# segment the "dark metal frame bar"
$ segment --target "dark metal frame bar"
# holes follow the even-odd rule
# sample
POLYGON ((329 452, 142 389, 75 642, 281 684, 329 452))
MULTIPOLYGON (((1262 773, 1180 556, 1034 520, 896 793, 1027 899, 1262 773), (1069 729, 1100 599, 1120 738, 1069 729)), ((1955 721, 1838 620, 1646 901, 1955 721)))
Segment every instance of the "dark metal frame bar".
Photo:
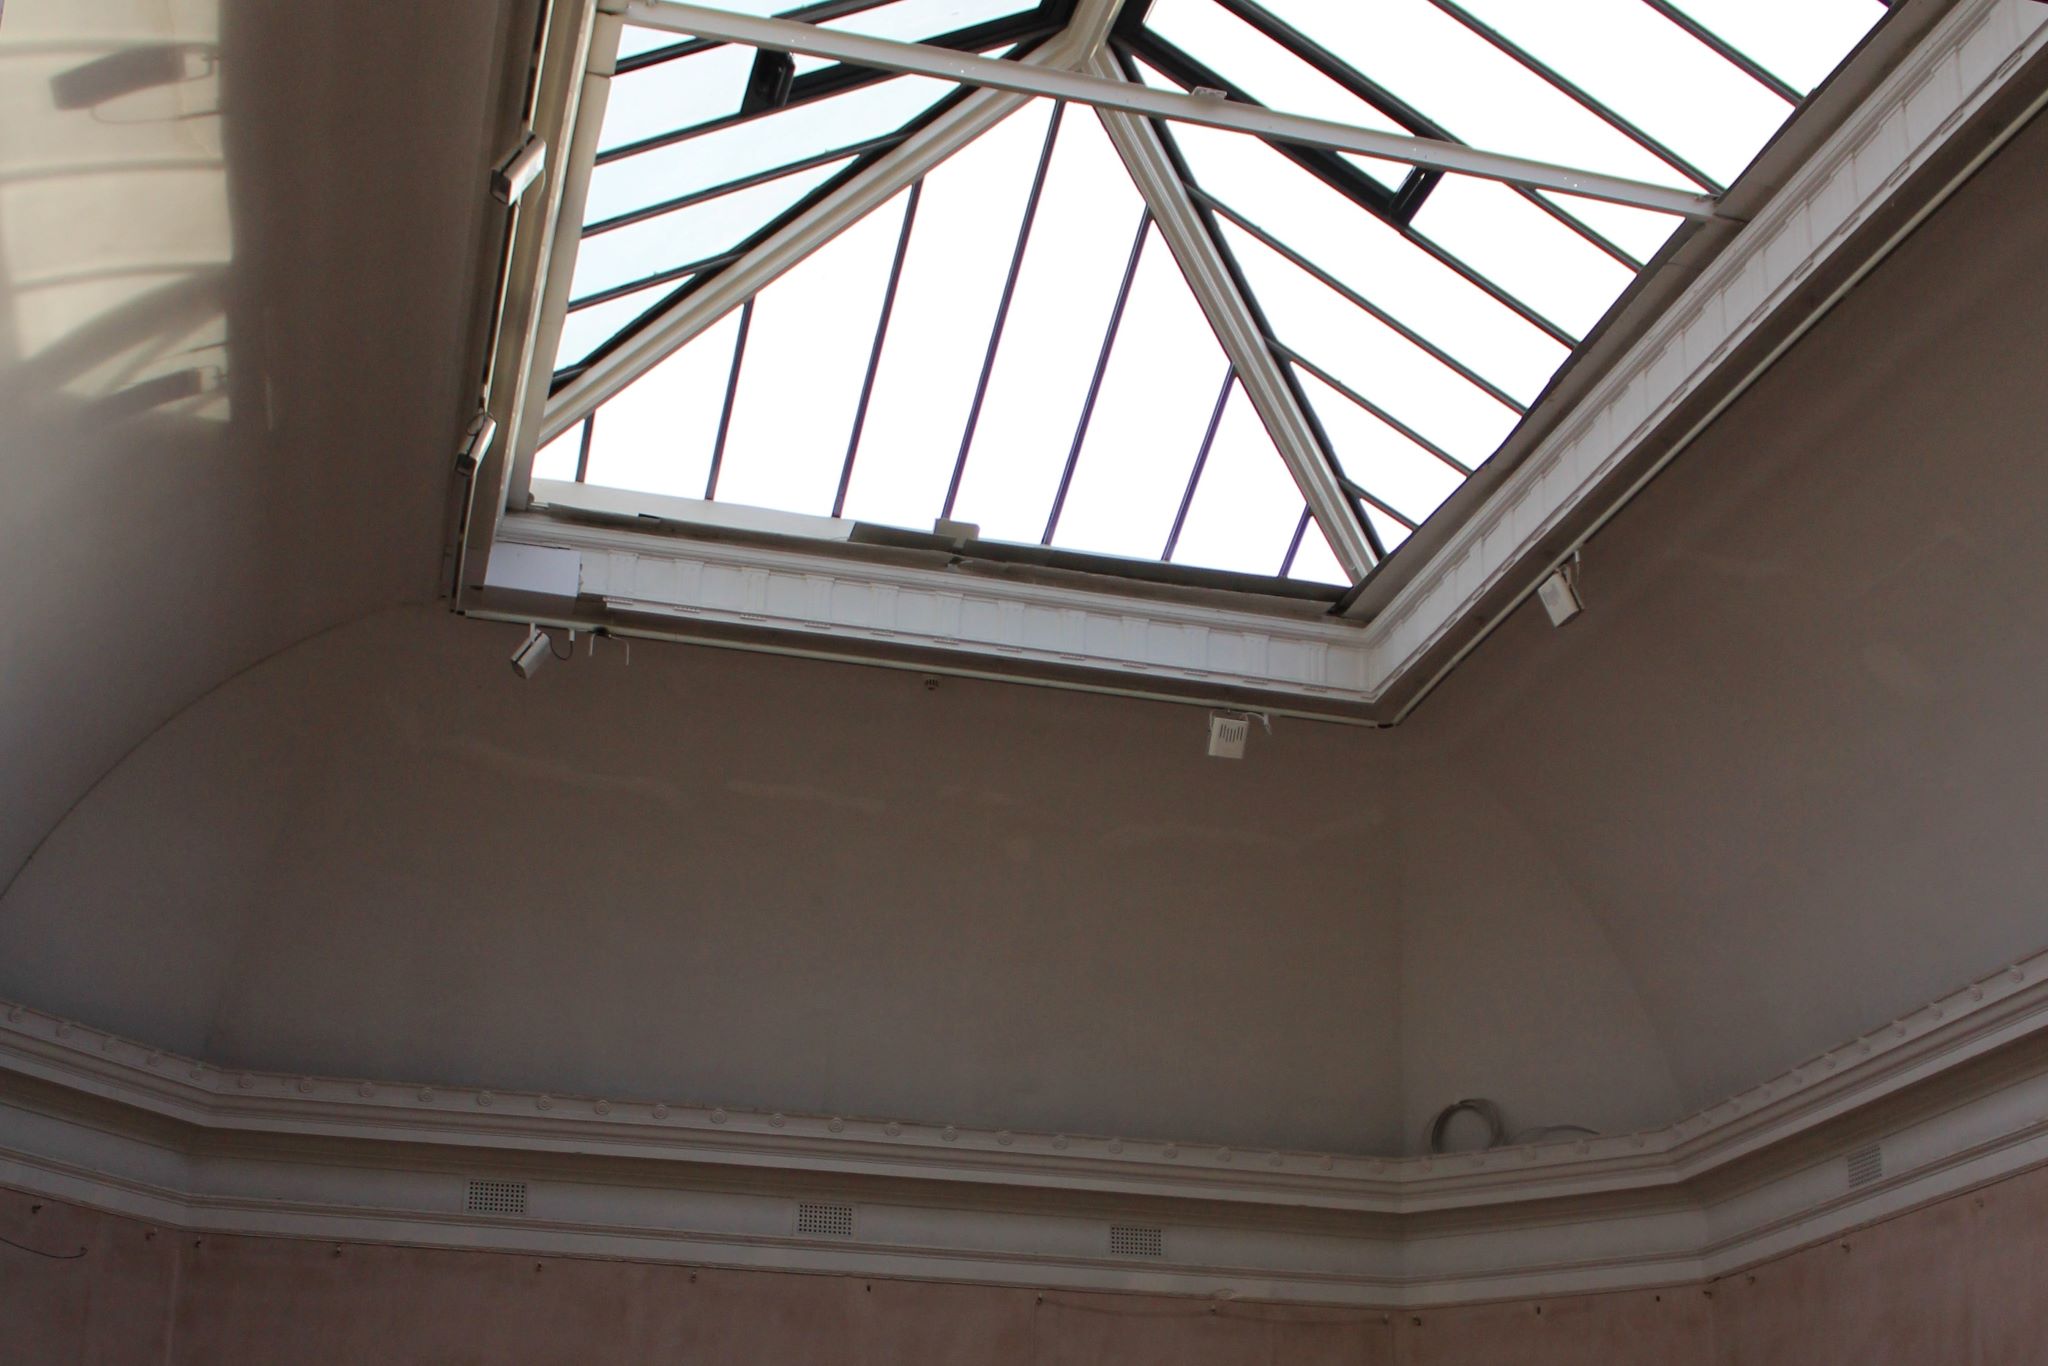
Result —
POLYGON ((570 300, 565 308, 568 313, 575 313, 650 288, 678 280, 684 280, 729 264, 745 253, 741 249, 733 249, 714 256, 687 263, 570 300))
POLYGON ((1581 220, 1546 193, 1527 186, 1516 185, 1508 187, 1633 273, 1640 273, 1647 263, 1581 220))
MULTIPOLYGON (((1390 190, 1332 150, 1275 142, 1268 145, 1349 199, 1390 222, 1405 223, 1418 209, 1440 176, 1439 172, 1411 169, 1400 190, 1390 190)), ((1233 103, 1267 108, 1219 73, 1148 30, 1141 30, 1136 38, 1115 45, 1119 56, 1147 64, 1188 91, 1201 87, 1222 90, 1233 103)))
POLYGON ((1409 240, 1435 259, 1568 349, 1575 349, 1581 339, 1549 319, 1533 307, 1412 225, 1403 229, 1409 240))
POLYGON ((1438 9, 1560 91, 1657 158, 1716 196, 1724 193, 1726 187, 1671 148, 1542 61, 1451 0, 1429 0, 1438 9))
POLYGON ((1328 386, 1391 428, 1463 477, 1469 477, 1474 469, 1463 463, 1439 445, 1344 382, 1338 379, 1325 368, 1282 342, 1268 338, 1268 346, 1283 360, 1300 366, 1328 386))
MULTIPOLYGON (((601 166, 727 128, 780 113, 788 109, 900 77, 899 73, 841 63, 804 73, 794 80, 787 101, 772 108, 746 113, 737 111, 599 151, 592 164, 601 166)), ((924 39, 926 45, 964 51, 981 52, 1011 44, 1033 45, 1060 32, 1065 20, 1049 21, 1042 9, 924 39)), ((694 50, 702 51, 723 44, 712 43, 694 50)), ((679 50, 672 55, 690 55, 679 50)))
MULTIPOLYGON (((1399 195, 1391 194, 1332 153, 1269 142, 1270 147, 1386 221, 1453 270, 1565 346, 1576 346, 1577 338, 1413 227, 1412 219, 1441 176, 1434 173, 1415 172, 1399 195), (1333 172, 1330 161, 1342 169, 1333 172)), ((1131 63, 1145 60, 1169 78, 1190 88, 1195 84, 1211 84, 1248 103, 1254 103, 1201 64, 1181 54, 1179 69, 1171 69, 1153 59, 1153 53, 1177 50, 1147 32, 1142 45, 1119 45, 1118 54, 1132 79, 1137 79, 1131 63)), ((1183 169, 1181 179, 1192 191, 1197 181, 1183 169)))
POLYGON ((1040 545, 1050 546, 1053 540, 1116 340, 1152 224, 1150 208, 1141 210, 1137 229, 1104 334, 1040 545))
MULTIPOLYGON (((1262 339, 1271 338, 1273 329, 1255 293, 1250 288, 1239 261, 1222 234, 1214 211, 1193 194, 1196 182, 1170 129, 1161 120, 1153 119, 1152 123, 1159 136, 1161 148, 1179 181, 1190 193, 1190 199, 1202 226, 1262 339)), ((1282 365, 1281 377, 1316 442, 1319 453, 1334 477, 1349 491, 1353 491, 1335 454, 1334 445, 1292 370, 1282 365)), ((1385 559, 1386 548, 1353 494, 1353 510, 1375 563, 1385 559)), ((1122 44, 1112 45, 1112 52, 1128 79, 1137 80, 1135 54, 1122 44)))
POLYGON ((1171 562, 1217 434, 1233 389, 1238 380, 1234 366, 1227 369, 1188 478, 1181 501, 1160 558, 1164 562, 1171 562))
MULTIPOLYGON (((688 38, 618 60, 614 68, 615 74, 623 74, 725 45, 717 40, 688 38)), ((780 17, 807 22, 822 23, 885 5, 894 0, 822 0, 822 1, 784 12, 780 17)))
POLYGON ((1801 92, 1667 0, 1644 0, 1652 9, 1699 41, 1797 109, 1806 98, 1801 92))
POLYGON ((742 306, 734 351, 706 482, 705 501, 714 501, 733 413, 755 301, 750 297, 742 306))
MULTIPOLYGON (((1253 0, 1215 0, 1218 5, 1270 39, 1296 59, 1420 135, 1450 142, 1462 142, 1457 136, 1326 48, 1253 0)), ((1640 271, 1643 263, 1547 197, 1525 185, 1513 185, 1508 187, 1632 270, 1640 271)), ((1429 171, 1427 184, 1418 188, 1418 201, 1424 199, 1440 178, 1440 173, 1429 171)))
POLYGON ((1217 197, 1198 187, 1188 186, 1190 197, 1225 219, 1441 363, 1518 415, 1526 414, 1528 407, 1485 377, 1375 303, 1217 197))
POLYGON ((584 225, 579 236, 586 239, 626 227, 841 160, 889 150, 904 141, 908 135, 900 130, 816 153, 776 166, 584 225))
POLYGON ((881 359, 887 330, 891 319, 920 201, 924 181, 921 177, 910 185, 899 235, 877 321, 874 338, 863 381, 831 514, 835 519, 842 515, 857 452, 864 428, 881 359))
POLYGON ((1306 530, 1312 518, 1311 509, 1305 504, 1276 577, 1285 578, 1289 576, 1305 537, 1306 530))
MULTIPOLYGON (((576 362, 554 371, 550 390, 556 390, 642 329, 649 321, 705 285, 721 269, 744 256, 874 164, 886 151, 879 151, 858 158, 740 243, 732 252, 711 261, 695 274, 673 277, 682 280, 678 287, 649 306, 640 316, 618 330, 576 362)), ((963 101, 968 93, 965 87, 945 96, 897 131, 906 139, 963 101)))
POLYGON ((945 518, 952 518, 968 456, 978 425, 997 354, 1008 317, 1064 115, 1065 103, 1056 101, 1049 116, 1045 136, 1020 223, 1006 279, 994 319, 941 514, 945 518))
POLYGON ((594 409, 583 421, 581 434, 578 461, 573 482, 583 485, 586 481, 594 434, 594 422, 596 414, 594 409))

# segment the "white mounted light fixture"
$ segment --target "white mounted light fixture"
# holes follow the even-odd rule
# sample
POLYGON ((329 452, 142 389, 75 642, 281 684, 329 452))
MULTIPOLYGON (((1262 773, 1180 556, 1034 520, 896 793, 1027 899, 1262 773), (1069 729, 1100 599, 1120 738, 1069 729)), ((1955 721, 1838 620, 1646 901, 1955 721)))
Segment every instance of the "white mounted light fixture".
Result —
POLYGON ((487 412, 479 412, 467 429, 462 443, 457 452, 457 464, 460 471, 466 474, 472 473, 480 466, 494 439, 497 425, 494 418, 487 412))
POLYGON ((1585 605, 1577 587, 1578 573, 1578 558, 1575 553, 1572 559, 1554 569, 1538 586, 1537 593, 1554 627, 1561 626, 1581 613, 1585 605))
POLYGON ((509 205, 517 202, 545 169, 547 147, 545 141, 536 134, 529 133, 520 147, 491 174, 491 194, 500 202, 509 205))
POLYGON ((528 636, 510 657, 511 668, 523 679, 528 679, 553 655, 550 637, 536 627, 530 627, 528 636))

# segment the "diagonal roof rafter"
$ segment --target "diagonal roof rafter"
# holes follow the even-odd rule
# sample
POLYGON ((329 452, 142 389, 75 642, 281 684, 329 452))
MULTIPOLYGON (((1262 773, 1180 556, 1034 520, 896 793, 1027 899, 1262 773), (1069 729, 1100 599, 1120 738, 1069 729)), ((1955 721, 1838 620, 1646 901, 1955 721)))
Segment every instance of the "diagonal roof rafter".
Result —
MULTIPOLYGON (((1153 216, 1242 384, 1345 572, 1357 582, 1386 554, 1365 519, 1359 515, 1342 487, 1330 451, 1292 380, 1275 360, 1263 322, 1223 248, 1213 234, 1152 122, 1129 113, 1101 108, 1097 113, 1153 216)), ((1093 58, 1089 69, 1098 75, 1117 72, 1115 60, 1104 51, 1093 58)))

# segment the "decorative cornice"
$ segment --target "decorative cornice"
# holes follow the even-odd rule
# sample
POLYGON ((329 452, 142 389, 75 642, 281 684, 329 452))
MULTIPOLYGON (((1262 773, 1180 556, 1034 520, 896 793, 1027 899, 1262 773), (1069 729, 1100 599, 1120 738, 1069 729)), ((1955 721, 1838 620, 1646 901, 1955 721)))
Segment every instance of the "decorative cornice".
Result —
POLYGON ((1669 1125, 1628 1134, 1584 1137, 1473 1153, 1399 1157, 1254 1149, 1177 1139, 973 1129, 940 1121, 757 1111, 646 1098, 581 1096, 489 1089, 456 1083, 345 1078, 221 1068, 17 1004, 0 1009, 0 1068, 208 1129, 668 1160, 804 1174, 856 1175, 1381 1214, 1419 1214, 1677 1186, 1799 1135, 2048 1027, 2048 952, 2017 962, 1857 1039, 1669 1125))

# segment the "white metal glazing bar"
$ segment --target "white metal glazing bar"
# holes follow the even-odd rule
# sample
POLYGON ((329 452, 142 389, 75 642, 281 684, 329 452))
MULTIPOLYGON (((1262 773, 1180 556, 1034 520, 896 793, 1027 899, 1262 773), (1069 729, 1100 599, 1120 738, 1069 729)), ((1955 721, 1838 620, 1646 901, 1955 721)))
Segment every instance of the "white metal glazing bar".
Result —
POLYGON ((1717 204, 1712 196, 1481 150, 1455 143, 1374 130, 1232 102, 1148 88, 1117 77, 988 58, 927 45, 872 38, 785 20, 755 18, 667 0, 631 0, 625 13, 629 23, 776 50, 828 58, 874 68, 920 74, 1018 94, 1064 99, 1104 109, 1204 125, 1276 140, 1349 152, 1696 218, 1714 218, 1717 204))

